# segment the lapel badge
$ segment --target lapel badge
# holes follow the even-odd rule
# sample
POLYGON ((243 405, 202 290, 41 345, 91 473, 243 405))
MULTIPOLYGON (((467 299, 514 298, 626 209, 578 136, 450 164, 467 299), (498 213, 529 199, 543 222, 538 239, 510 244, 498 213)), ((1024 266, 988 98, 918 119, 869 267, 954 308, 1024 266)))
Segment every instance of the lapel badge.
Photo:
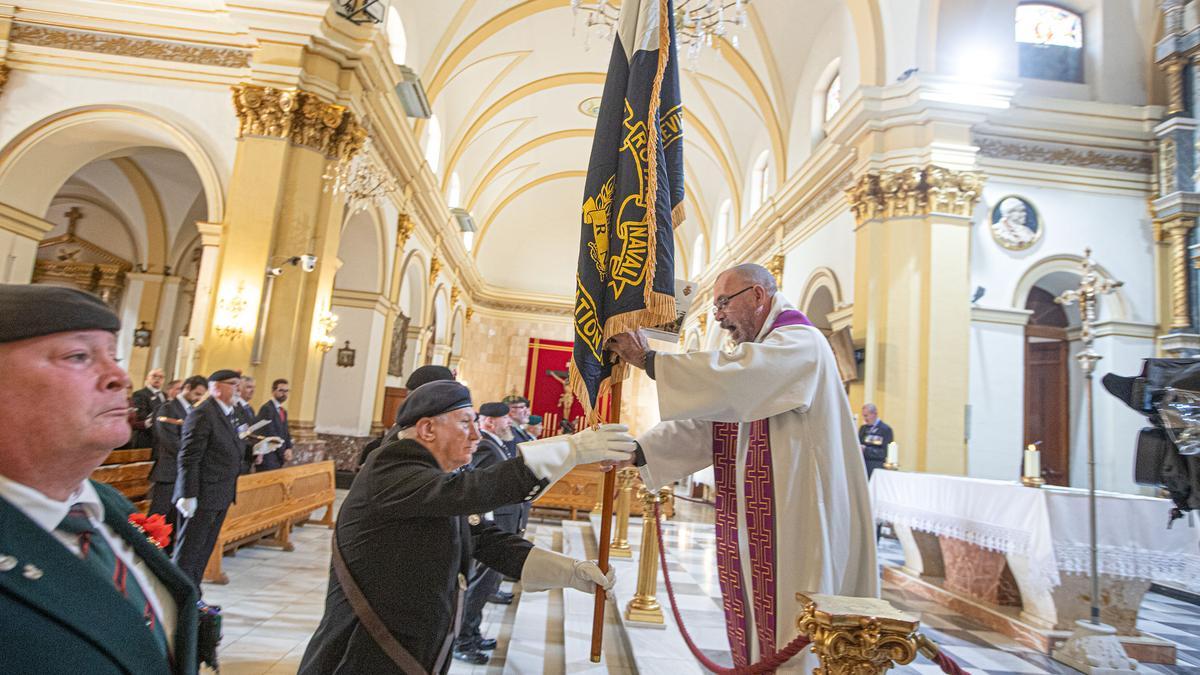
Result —
POLYGON ((35 565, 31 564, 25 564, 23 571, 23 576, 28 580, 35 581, 43 577, 43 571, 35 565))
POLYGON ((0 572, 6 572, 10 571, 16 567, 18 562, 16 558, 10 555, 4 554, 0 554, 0 572))
POLYGON ((468 517, 468 521, 469 525, 474 526, 478 526, 481 522, 481 517, 477 514, 473 514, 468 517))

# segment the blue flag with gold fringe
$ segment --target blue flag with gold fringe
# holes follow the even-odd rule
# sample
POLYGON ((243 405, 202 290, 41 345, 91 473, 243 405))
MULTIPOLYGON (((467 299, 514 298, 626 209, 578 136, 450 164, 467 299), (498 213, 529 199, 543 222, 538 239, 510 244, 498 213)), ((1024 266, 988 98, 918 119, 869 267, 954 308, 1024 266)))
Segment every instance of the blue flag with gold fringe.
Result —
POLYGON ((675 319, 673 229, 683 221, 684 178, 681 105, 676 48, 673 3, 669 0, 623 0, 593 140, 583 199, 581 233, 574 307, 575 340, 570 370, 572 390, 594 422, 596 402, 626 376, 626 364, 608 364, 603 350, 604 340, 615 334, 644 327, 662 325, 675 319))

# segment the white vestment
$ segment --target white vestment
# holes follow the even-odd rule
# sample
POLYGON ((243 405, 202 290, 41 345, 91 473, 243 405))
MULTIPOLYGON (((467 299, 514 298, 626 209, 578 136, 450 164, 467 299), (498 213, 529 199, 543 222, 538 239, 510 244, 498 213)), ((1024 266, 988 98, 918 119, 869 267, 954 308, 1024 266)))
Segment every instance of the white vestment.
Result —
MULTIPOLYGON (((641 475, 648 486, 660 488, 715 463, 714 423, 736 423, 736 481, 727 469, 727 485, 736 484, 737 559, 719 571, 723 578, 740 577, 750 661, 760 659, 752 576, 762 576, 762 556, 773 557, 775 647, 779 650, 797 635, 796 618, 802 608, 795 598, 797 591, 878 598, 879 584, 873 520, 863 460, 849 406, 830 346, 820 331, 810 325, 775 325, 782 311, 796 312, 778 293, 757 340, 738 345, 730 352, 713 351, 656 355, 654 363, 661 422, 638 439, 647 460, 641 475), (751 480, 749 502, 745 475, 754 421, 767 420, 768 432, 757 437, 768 438, 773 499, 766 510, 767 532, 774 542, 763 543, 763 497, 758 480, 751 480), (748 527, 748 503, 752 520, 748 527)), ((788 661, 788 671, 809 672, 817 664, 813 655, 788 661)), ((727 465, 734 449, 730 446, 723 456, 727 465)), ((727 502, 725 522, 734 522, 727 502)), ((722 517, 718 508, 718 538, 722 517)), ((728 618, 730 599, 725 597, 728 618)))

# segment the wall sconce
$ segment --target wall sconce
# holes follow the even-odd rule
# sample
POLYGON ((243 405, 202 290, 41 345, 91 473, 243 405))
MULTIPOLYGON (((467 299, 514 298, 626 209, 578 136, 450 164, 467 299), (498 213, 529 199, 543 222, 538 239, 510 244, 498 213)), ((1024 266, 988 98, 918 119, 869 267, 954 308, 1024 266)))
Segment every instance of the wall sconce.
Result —
POLYGON ((344 347, 339 349, 337 352, 337 361, 336 365, 339 367, 345 367, 349 368, 355 365, 356 350, 350 347, 350 342, 346 339, 344 347))
POLYGON ((152 335, 152 331, 146 327, 146 323, 141 321, 139 328, 135 329, 133 333, 133 343, 134 347, 144 348, 150 346, 152 335))
POLYGON ((318 322, 322 330, 322 334, 316 339, 316 346, 322 353, 326 353, 332 349, 335 345, 335 337, 333 333, 338 323, 338 316, 330 312, 326 311, 322 315, 318 322))
POLYGON ((244 290, 244 283, 239 283, 236 293, 231 297, 224 298, 219 301, 214 321, 215 331, 219 337, 233 340, 244 335, 244 329, 242 325, 242 316, 246 308, 246 301, 243 294, 244 290))

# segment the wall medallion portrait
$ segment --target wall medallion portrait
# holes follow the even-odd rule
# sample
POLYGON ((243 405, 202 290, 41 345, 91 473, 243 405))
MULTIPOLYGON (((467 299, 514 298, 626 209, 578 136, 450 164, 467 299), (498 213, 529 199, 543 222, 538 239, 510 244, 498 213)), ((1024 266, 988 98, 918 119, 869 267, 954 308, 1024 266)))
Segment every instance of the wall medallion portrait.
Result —
POLYGON ((1031 202, 1019 196, 1009 195, 1000 199, 992 209, 990 226, 992 237, 998 244, 1007 249, 1017 251, 1028 249, 1041 238, 1044 227, 1039 215, 1031 202))

